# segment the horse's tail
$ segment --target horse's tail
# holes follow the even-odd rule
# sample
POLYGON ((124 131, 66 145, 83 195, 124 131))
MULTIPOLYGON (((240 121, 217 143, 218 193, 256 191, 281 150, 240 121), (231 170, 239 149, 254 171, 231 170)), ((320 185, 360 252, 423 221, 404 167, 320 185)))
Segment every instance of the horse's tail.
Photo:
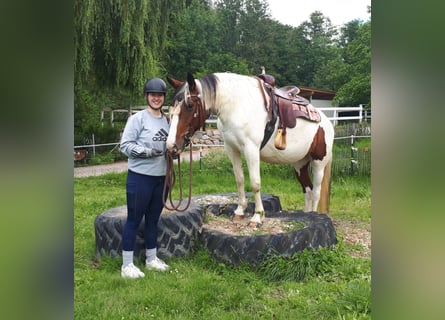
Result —
POLYGON ((331 178, 331 174, 332 160, 333 159, 329 160, 324 169, 323 179, 322 180, 321 184, 320 199, 318 207, 318 212, 321 213, 329 213, 330 198, 331 178))

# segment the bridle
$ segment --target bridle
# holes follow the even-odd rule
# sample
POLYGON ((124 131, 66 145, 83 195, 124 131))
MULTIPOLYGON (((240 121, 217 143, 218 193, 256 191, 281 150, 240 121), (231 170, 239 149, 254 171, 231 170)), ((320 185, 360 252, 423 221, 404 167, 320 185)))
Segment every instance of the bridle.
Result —
MULTIPOLYGON (((170 152, 166 152, 167 168, 166 177, 163 190, 163 196, 162 196, 164 207, 168 210, 182 212, 188 209, 191 203, 192 187, 192 174, 193 148, 191 138, 196 129, 193 126, 191 121, 187 132, 184 137, 185 142, 185 146, 190 145, 189 172, 190 179, 189 180, 189 192, 187 203, 184 208, 180 208, 183 200, 183 189, 181 168, 180 161, 180 156, 177 157, 178 161, 179 190, 179 199, 177 204, 175 205, 172 198, 172 193, 173 187, 176 181, 176 175, 174 169, 173 157, 170 152), (166 194, 168 188, 168 198, 170 203, 169 207, 164 199, 167 199, 166 194)), ((199 118, 199 127, 203 126, 207 117, 203 103, 199 94, 190 94, 185 98, 186 100, 193 98, 197 99, 197 108, 192 118, 199 118)), ((186 104, 186 108, 188 108, 188 104, 186 104)))
MULTIPOLYGON (((191 94, 189 93, 185 98, 185 102, 189 99, 194 100, 197 105, 196 111, 195 111, 193 115, 193 119, 198 118, 199 122, 199 124, 196 128, 196 130, 193 126, 193 121, 191 121, 189 125, 189 129, 184 138, 187 146, 190 142, 191 137, 197 129, 204 126, 208 115, 206 111, 205 110, 205 103, 203 102, 200 94, 191 94)), ((188 108, 188 103, 186 103, 186 108, 188 108)))

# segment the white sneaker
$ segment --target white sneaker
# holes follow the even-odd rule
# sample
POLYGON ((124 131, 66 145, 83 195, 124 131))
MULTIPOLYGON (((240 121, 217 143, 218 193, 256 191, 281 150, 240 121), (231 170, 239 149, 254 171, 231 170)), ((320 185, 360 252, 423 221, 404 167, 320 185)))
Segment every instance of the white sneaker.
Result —
POLYGON ((125 267, 123 266, 122 265, 121 272, 121 276, 124 278, 137 278, 144 277, 145 275, 141 270, 132 263, 131 263, 125 267))
POLYGON ((157 257, 156 258, 150 261, 146 261, 146 267, 148 270, 152 270, 165 271, 169 269, 169 266, 163 261, 157 257))

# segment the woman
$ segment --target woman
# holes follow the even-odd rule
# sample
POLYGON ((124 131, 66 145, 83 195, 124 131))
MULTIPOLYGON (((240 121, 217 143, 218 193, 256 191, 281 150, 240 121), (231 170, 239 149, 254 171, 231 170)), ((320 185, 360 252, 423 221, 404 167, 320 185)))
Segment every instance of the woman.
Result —
POLYGON ((157 244, 158 222, 163 206, 162 194, 166 172, 166 161, 165 157, 166 143, 169 130, 169 124, 167 118, 162 111, 167 89, 165 82, 157 77, 146 82, 144 86, 144 93, 148 105, 146 109, 140 111, 129 117, 123 133, 119 149, 128 157, 128 172, 126 184, 127 206, 128 214, 122 237, 122 251, 123 263, 121 269, 121 276, 125 278, 135 278, 144 277, 144 273, 134 264, 133 259, 137 231, 143 217, 145 218, 144 239, 146 250, 146 269, 164 271, 168 269, 168 265, 157 257, 157 244))

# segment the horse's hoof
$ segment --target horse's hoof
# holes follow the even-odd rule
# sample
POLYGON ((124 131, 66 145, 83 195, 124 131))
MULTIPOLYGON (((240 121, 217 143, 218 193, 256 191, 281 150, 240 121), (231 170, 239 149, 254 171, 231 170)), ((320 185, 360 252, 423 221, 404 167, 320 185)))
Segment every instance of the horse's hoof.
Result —
POLYGON ((264 215, 265 214, 255 213, 251 219, 249 224, 253 224, 251 225, 257 224, 257 227, 262 225, 262 218, 264 215))

